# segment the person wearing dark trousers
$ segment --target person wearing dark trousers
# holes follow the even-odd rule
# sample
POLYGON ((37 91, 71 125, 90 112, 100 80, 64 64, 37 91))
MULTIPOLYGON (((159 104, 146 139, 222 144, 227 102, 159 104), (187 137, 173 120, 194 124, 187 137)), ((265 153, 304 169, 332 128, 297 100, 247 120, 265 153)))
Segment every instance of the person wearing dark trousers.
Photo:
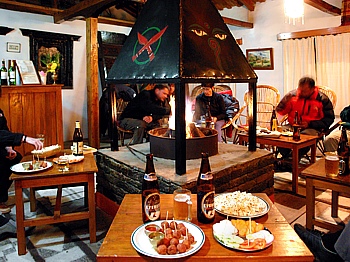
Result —
MULTIPOLYGON (((1 136, 0 147, 0 171, 1 169, 0 178, 0 212, 5 213, 9 213, 11 209, 6 203, 8 199, 8 190, 13 182, 9 178, 12 172, 10 167, 20 162, 22 158, 21 154, 14 150, 14 146, 19 146, 23 141, 36 144, 39 140, 32 138, 26 136, 20 133, 12 133, 10 132, 7 124, 7 120, 2 110, 0 108, 0 131, 7 131, 1 136)), ((43 147, 41 141, 39 146, 39 147, 43 147)))
POLYGON ((293 226, 296 232, 313 254, 315 257, 315 261, 321 262, 325 262, 350 261, 350 224, 348 223, 346 224, 344 229, 331 233, 323 233, 317 230, 309 230, 297 223, 293 226))

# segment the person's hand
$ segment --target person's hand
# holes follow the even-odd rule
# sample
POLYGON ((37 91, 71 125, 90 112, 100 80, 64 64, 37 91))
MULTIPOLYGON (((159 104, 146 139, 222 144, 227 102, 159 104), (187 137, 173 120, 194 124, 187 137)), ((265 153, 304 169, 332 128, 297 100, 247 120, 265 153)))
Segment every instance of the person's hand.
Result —
POLYGON ((143 121, 145 121, 147 123, 151 123, 153 119, 152 116, 145 116, 144 118, 143 116, 143 121))
POLYGON ((26 143, 28 143, 34 146, 36 150, 39 150, 43 148, 43 143, 38 139, 30 137, 26 137, 26 143))
POLYGON ((5 157, 11 160, 15 158, 17 156, 17 152, 15 150, 14 151, 12 147, 6 147, 6 148, 8 155, 5 157))

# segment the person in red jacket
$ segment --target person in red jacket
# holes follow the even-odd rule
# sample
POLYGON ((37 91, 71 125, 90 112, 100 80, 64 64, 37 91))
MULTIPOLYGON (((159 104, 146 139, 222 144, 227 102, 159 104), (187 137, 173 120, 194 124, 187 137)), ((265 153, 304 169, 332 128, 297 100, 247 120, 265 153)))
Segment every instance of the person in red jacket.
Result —
MULTIPOLYGON (((301 129, 301 133, 311 135, 318 135, 323 129, 328 129, 335 119, 333 107, 332 103, 328 97, 328 96, 321 92, 317 86, 315 86, 315 79, 308 77, 302 77, 299 81, 297 89, 291 91, 284 96, 276 108, 277 113, 283 116, 288 114, 288 118, 289 126, 285 126, 288 128, 294 123, 295 112, 298 112, 301 129)), ((283 157, 288 157, 291 150, 282 149, 280 152, 283 157)), ((304 155, 308 152, 309 148, 299 151, 299 155, 304 155)))

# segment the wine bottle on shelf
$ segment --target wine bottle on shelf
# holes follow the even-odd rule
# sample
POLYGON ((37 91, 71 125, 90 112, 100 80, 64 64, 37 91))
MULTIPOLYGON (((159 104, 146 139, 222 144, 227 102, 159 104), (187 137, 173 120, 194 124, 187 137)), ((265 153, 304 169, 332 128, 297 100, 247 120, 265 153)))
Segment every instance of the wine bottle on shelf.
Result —
POLYGON ((158 181, 155 170, 153 160, 153 154, 146 154, 146 167, 145 172, 142 183, 142 218, 144 223, 151 221, 160 220, 160 193, 158 181))
POLYGON ((339 167, 340 167, 339 171, 339 175, 342 176, 349 174, 349 161, 350 151, 346 130, 342 125, 341 134, 341 136, 338 145, 337 152, 339 159, 339 167))
POLYGON ((273 131, 277 131, 278 122, 275 108, 274 106, 272 113, 270 121, 270 130, 273 131))
POLYGON ((83 154, 83 135, 81 130, 80 123, 79 121, 76 121, 75 125, 75 129, 73 135, 73 150, 72 150, 73 155, 80 156, 84 155, 83 154))
POLYGON ((7 69, 5 65, 5 59, 3 59, 2 62, 2 67, 0 68, 1 76, 1 85, 3 86, 8 85, 8 76, 7 69))
POLYGON ((14 64, 14 60, 11 60, 10 66, 8 70, 9 84, 10 85, 16 85, 16 70, 14 64))
POLYGON ((199 174, 197 181, 197 218, 199 222, 204 223, 209 223, 213 222, 215 217, 214 200, 215 191, 213 174, 212 174, 208 157, 208 153, 202 153, 201 164, 199 174))

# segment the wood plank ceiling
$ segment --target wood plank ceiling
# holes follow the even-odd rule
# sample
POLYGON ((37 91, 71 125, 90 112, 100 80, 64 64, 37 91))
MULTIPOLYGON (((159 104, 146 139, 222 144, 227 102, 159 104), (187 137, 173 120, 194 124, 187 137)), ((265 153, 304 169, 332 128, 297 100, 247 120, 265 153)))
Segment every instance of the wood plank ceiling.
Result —
MULTIPOLYGON (((105 23, 116 24, 126 26, 132 26, 134 21, 121 19, 117 19, 107 16, 111 13, 109 9, 114 8, 123 10, 136 19, 138 14, 146 0, 53 0, 49 1, 35 0, 0 0, 0 8, 18 11, 42 14, 50 15, 54 16, 55 23, 61 23, 65 21, 79 19, 85 19, 89 17, 99 17, 99 22, 105 23)), ((241 7, 246 8, 251 11, 254 11, 255 7, 258 2, 264 2, 267 0, 212 0, 212 1, 218 10, 229 9, 236 7, 241 7)), ((333 6, 322 0, 304 0, 305 3, 311 6, 322 11, 336 16, 341 14, 340 8, 333 6)), ((241 21, 224 17, 224 21, 228 24, 241 27, 249 28, 253 28, 253 24, 246 21, 241 21)))

